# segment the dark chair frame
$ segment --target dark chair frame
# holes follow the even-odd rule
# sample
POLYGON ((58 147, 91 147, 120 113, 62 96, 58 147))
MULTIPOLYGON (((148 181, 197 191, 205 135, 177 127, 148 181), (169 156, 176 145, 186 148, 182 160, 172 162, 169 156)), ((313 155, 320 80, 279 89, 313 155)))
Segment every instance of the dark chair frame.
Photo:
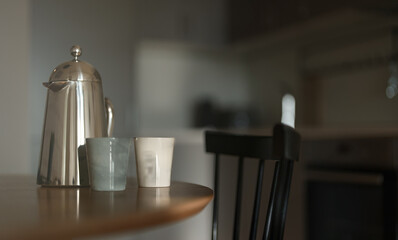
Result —
POLYGON ((206 152, 215 154, 215 169, 213 213, 212 239, 217 240, 218 216, 219 194, 219 167, 220 155, 231 155, 239 157, 238 168, 238 174, 235 209, 234 228, 233 239, 239 238, 242 189, 243 163, 244 158, 254 158, 259 159, 259 166, 258 170, 257 181, 250 233, 250 239, 255 240, 256 236, 259 217, 264 167, 265 160, 276 160, 274 173, 263 236, 262 240, 281 240, 283 237, 286 215, 294 162, 299 160, 301 136, 294 129, 281 123, 274 126, 272 136, 264 136, 242 135, 212 131, 205 131, 205 140, 206 152))

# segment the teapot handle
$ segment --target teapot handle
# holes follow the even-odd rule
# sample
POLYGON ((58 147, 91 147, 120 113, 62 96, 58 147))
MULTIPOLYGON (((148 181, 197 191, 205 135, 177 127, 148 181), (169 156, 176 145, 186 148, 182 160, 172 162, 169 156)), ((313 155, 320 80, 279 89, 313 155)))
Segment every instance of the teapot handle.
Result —
POLYGON ((114 107, 110 99, 105 97, 105 105, 106 111, 107 129, 107 133, 108 137, 111 137, 113 133, 114 123, 114 117, 113 119, 114 111, 114 107))

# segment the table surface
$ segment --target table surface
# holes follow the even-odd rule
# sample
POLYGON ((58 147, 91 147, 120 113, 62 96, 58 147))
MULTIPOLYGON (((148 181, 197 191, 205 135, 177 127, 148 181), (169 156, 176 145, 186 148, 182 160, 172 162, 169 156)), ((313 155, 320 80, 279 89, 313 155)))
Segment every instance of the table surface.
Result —
POLYGON ((139 188, 135 179, 128 179, 125 191, 115 192, 100 192, 94 191, 89 188, 67 188, 41 187, 37 185, 35 177, 31 176, 0 176, 0 239, 68 239, 78 237, 84 237, 117 232, 142 229, 176 221, 189 217, 201 211, 213 198, 213 191, 207 187, 183 182, 172 182, 171 188, 139 188))

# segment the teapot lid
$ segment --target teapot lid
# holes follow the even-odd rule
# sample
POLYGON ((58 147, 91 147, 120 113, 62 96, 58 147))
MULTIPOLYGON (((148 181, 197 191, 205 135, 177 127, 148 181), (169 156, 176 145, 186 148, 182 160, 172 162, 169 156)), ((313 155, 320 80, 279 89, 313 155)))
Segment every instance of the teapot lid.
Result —
POLYGON ((97 70, 90 64, 77 58, 82 54, 82 50, 79 45, 75 45, 70 49, 71 55, 75 58, 70 61, 68 61, 59 65, 53 70, 51 75, 49 79, 50 82, 55 81, 101 81, 101 78, 97 70))

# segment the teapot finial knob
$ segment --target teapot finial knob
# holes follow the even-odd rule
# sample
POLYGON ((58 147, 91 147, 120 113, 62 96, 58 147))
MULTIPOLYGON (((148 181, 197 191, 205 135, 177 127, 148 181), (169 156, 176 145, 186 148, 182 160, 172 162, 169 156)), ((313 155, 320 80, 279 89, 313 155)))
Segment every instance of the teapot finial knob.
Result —
POLYGON ((79 60, 77 59, 82 53, 82 51, 79 45, 74 45, 70 50, 72 56, 74 56, 75 61, 79 60))

